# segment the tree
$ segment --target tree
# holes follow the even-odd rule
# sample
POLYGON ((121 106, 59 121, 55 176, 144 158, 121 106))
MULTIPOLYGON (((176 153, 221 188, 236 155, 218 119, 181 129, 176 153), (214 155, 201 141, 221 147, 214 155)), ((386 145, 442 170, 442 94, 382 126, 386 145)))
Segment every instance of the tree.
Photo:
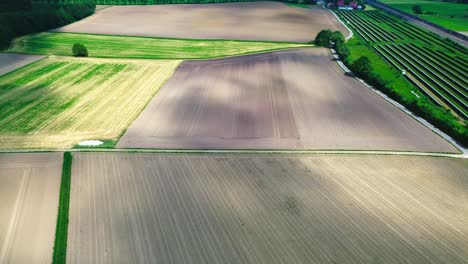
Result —
POLYGON ((344 60, 350 55, 350 51, 346 44, 347 43, 342 42, 338 42, 335 46, 336 51, 338 55, 339 55, 342 60, 344 60))
POLYGON ((371 62, 369 58, 365 56, 361 56, 350 66, 352 66, 352 70, 359 75, 364 76, 368 76, 371 71, 372 71, 372 67, 371 62))
POLYGON ((78 44, 74 44, 72 49, 73 55, 73 56, 78 57, 88 57, 88 53, 87 49, 84 45, 77 43, 78 44))
POLYGON ((416 14, 421 14, 423 13, 422 8, 420 5, 414 5, 413 4, 412 9, 416 14))
POLYGON ((345 41, 345 39, 343 35, 340 31, 337 31, 333 32, 331 36, 330 41, 334 42, 335 44, 338 43, 344 43, 345 41))
POLYGON ((321 46, 328 47, 332 38, 333 32, 329 29, 325 29, 327 30, 323 30, 318 33, 315 39, 315 44, 319 46, 321 46))

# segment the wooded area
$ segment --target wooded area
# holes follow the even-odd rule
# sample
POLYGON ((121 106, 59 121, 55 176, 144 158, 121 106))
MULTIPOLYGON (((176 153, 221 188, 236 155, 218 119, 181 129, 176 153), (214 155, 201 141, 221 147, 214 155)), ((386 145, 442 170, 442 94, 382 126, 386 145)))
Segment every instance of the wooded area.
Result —
POLYGON ((44 0, 40 1, 30 0, 3 0, 0 4, 0 48, 7 48, 13 38, 26 34, 38 32, 62 26, 81 19, 94 13, 96 5, 93 0, 44 0))

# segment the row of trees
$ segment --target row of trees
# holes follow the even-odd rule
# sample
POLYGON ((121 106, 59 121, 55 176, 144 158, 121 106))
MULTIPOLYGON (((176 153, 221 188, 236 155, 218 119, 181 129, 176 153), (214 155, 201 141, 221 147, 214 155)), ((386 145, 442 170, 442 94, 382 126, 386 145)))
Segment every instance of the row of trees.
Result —
POLYGON ((96 6, 94 0, 49 0, 47 4, 46 1, 39 1, 33 0, 24 5, 25 1, 20 0, 23 4, 19 5, 8 5, 8 8, 0 10, 0 48, 6 48, 14 37, 47 30, 65 25, 93 14, 96 6))
MULTIPOLYGON (((151 4, 187 4, 210 3, 220 3, 239 2, 243 2, 262 1, 260 0, 95 0, 96 4, 107 5, 117 5, 136 4, 140 4, 144 5, 151 4)), ((316 0, 278 0, 276 1, 304 4, 315 4, 316 0)))

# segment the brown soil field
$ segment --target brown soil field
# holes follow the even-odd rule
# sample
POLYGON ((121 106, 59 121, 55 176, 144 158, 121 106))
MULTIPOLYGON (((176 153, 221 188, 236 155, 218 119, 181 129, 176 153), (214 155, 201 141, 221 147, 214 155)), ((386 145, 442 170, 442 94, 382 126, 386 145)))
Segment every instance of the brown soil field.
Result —
POLYGON ((118 147, 131 148, 222 149, 340 149, 420 151, 435 152, 457 152, 454 147, 424 126, 419 123, 352 78, 344 75, 343 71, 333 62, 327 49, 310 48, 207 61, 185 61, 130 127, 118 143, 118 147))
POLYGON ((0 154, 0 263, 51 263, 55 236, 62 165, 62 153, 42 153, 40 154, 0 154))
POLYGON ((46 56, 34 55, 10 54, 4 53, 0 53, 0 76, 1 76, 16 69, 41 59, 45 57, 46 56))
POLYGON ((244 3, 169 5, 127 6, 115 6, 101 10, 91 17, 53 31, 60 32, 68 32, 121 35, 204 39, 229 39, 307 42, 313 40, 318 32, 323 29, 328 28, 342 31, 346 36, 348 32, 341 24, 329 11, 317 6, 313 6, 309 9, 293 7, 277 2, 258 2, 254 3, 244 3))
POLYGON ((172 154, 80 153, 74 155, 67 257, 67 263, 309 263, 468 263, 468 257, 468 179, 466 175, 468 161, 463 159, 402 156, 342 155, 243 155, 215 154, 196 155, 172 154))

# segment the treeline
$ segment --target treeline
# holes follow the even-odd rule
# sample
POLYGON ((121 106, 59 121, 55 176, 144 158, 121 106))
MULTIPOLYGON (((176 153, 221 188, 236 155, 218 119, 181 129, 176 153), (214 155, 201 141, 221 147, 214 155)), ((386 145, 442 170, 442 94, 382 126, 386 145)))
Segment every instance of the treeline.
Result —
POLYGON ((12 39, 19 36, 51 29, 65 25, 83 18, 94 13, 96 5, 94 0, 8 0, 3 0, 0 11, 0 49, 8 47, 12 39))
MULTIPOLYGON (((253 2, 258 1, 256 0, 96 0, 96 4, 105 5, 140 5, 163 4, 195 4, 216 3, 220 3, 243 2, 253 2)), ((279 2, 284 2, 304 4, 314 4, 317 0, 279 0, 279 2)))
POLYGON ((356 75, 404 106, 417 115, 425 119, 432 124, 452 137, 464 146, 468 147, 468 124, 464 121, 459 120, 447 110, 441 107, 437 106, 426 98, 417 98, 409 90, 403 89, 398 85, 394 85, 398 82, 383 78, 382 73, 373 67, 373 63, 366 55, 361 55, 356 59, 352 60, 350 55, 353 51, 347 44, 341 32, 337 31, 333 32, 327 29, 320 32, 316 37, 315 44, 319 46, 330 47, 334 48, 342 60, 350 69, 356 75))

